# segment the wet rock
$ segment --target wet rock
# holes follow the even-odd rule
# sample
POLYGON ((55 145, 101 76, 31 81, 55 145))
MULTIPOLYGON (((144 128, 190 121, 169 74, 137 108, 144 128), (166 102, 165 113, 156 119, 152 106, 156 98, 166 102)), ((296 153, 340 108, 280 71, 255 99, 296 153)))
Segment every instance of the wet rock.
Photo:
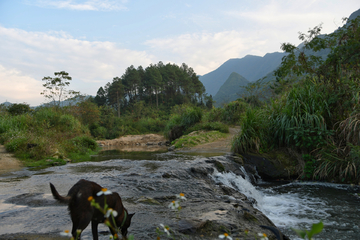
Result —
POLYGON ((249 164, 250 165, 255 166, 258 173, 264 180, 272 180, 281 179, 283 178, 288 179, 290 177, 288 172, 285 169, 279 162, 271 161, 268 159, 262 156, 258 156, 246 154, 243 155, 244 162, 245 164, 249 164))
POLYGON ((192 167, 191 166, 190 171, 193 176, 203 177, 207 177, 209 173, 210 174, 214 172, 214 169, 212 168, 196 167, 192 167))
POLYGON ((160 203, 156 200, 150 197, 145 197, 143 196, 139 198, 136 202, 138 203, 149 204, 160 205, 160 203))

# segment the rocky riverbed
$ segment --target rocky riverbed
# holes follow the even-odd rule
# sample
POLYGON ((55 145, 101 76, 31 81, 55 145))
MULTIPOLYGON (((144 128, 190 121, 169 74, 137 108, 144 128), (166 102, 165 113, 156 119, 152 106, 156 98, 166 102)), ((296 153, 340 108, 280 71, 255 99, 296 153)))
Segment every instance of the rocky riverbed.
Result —
MULTIPOLYGON (((106 161, 71 164, 49 168, 45 170, 31 172, 26 170, 5 175, 1 175, 0 186, 0 239, 54 239, 58 239, 59 232, 71 228, 71 222, 65 206, 57 203, 51 196, 49 182, 53 183, 61 194, 65 195, 72 185, 82 178, 94 181, 111 190, 120 193, 126 208, 131 212, 136 213, 129 231, 137 239, 157 239, 155 230, 161 223, 169 225, 176 239, 218 239, 218 235, 227 232, 234 238, 245 239, 256 239, 257 233, 266 233, 271 240, 276 238, 270 231, 259 226, 262 225, 275 227, 269 219, 253 206, 254 202, 234 189, 218 183, 214 180, 218 171, 232 171, 238 174, 242 174, 239 164, 234 161, 231 155, 206 158, 175 153, 146 153, 146 160, 116 159, 106 161), (185 194, 187 201, 181 203, 182 210, 178 213, 168 208, 169 203, 181 192, 185 194)), ((100 239, 108 239, 108 230, 102 226, 100 239)), ((84 239, 91 239, 90 226, 84 232, 84 239)))

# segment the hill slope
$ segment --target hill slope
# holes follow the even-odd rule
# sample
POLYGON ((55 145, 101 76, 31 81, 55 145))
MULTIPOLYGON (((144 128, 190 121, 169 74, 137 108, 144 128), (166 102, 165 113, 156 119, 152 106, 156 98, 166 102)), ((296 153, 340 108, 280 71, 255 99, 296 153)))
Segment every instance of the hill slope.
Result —
POLYGON ((240 86, 244 86, 248 84, 249 82, 248 80, 239 74, 233 71, 223 85, 221 86, 219 90, 214 97, 213 100, 216 101, 215 106, 218 107, 222 106, 223 103, 227 103, 235 100, 240 97, 241 93, 245 90, 240 86))
POLYGON ((230 59, 224 63, 217 69, 200 77, 200 81, 204 84, 207 93, 214 96, 227 79, 232 72, 236 72, 245 78, 250 82, 255 81, 263 77, 277 68, 281 62, 281 60, 285 53, 276 52, 274 53, 269 53, 262 57, 258 56, 248 55, 243 58, 239 59, 230 59))

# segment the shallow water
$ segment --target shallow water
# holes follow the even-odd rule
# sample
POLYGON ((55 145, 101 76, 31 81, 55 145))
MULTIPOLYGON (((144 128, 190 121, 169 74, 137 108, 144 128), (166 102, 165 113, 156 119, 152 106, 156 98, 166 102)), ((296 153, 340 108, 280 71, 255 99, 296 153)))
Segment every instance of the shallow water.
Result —
POLYGON ((295 182, 283 185, 275 186, 269 186, 266 182, 255 187, 247 180, 232 173, 216 173, 213 177, 215 181, 221 182, 238 190, 256 201, 256 207, 264 213, 268 217, 287 235, 294 239, 299 239, 291 228, 300 229, 310 229, 312 224, 321 221, 324 223, 324 229, 322 233, 315 236, 315 239, 360 239, 360 199, 357 193, 360 193, 360 187, 358 186, 327 183, 311 182, 295 182))

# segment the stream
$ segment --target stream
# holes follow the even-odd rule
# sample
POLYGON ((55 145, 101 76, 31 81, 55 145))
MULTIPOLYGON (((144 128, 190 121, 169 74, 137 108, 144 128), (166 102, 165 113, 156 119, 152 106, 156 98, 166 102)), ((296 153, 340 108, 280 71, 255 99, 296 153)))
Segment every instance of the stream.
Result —
MULTIPOLYGON (((291 228, 308 229, 312 224, 322 220, 324 224, 324 231, 314 239, 360 239, 360 198, 354 195, 360 192, 360 187, 327 183, 295 182, 278 185, 259 181, 255 186, 249 182, 250 176, 241 173, 242 169, 220 173, 214 167, 214 162, 220 162, 224 164, 232 164, 227 156, 191 154, 169 152, 159 153, 125 153, 112 150, 103 152, 91 162, 77 163, 37 170, 27 169, 0 175, 0 239, 65 239, 58 234, 67 229, 71 229, 71 222, 66 206, 58 203, 52 197, 49 186, 49 182, 53 183, 61 195, 66 195, 67 191, 79 180, 83 178, 97 183, 121 195, 124 205, 130 213, 135 212, 132 224, 128 231, 138 239, 157 239, 155 229, 162 223, 174 228, 179 239, 189 239, 188 234, 192 235, 191 239, 217 239, 218 231, 214 225, 207 233, 211 237, 207 238, 194 231, 205 227, 199 223, 211 220, 220 221, 231 228, 232 236, 242 239, 243 229, 236 225, 236 218, 232 219, 224 215, 225 211, 235 216, 240 210, 234 210, 235 202, 246 204, 254 203, 254 207, 266 215, 281 231, 292 239, 298 239, 291 228), (177 216, 167 208, 168 203, 174 200, 174 196, 182 191, 188 200, 182 204, 183 210, 177 216), (222 192, 226 188, 227 195, 222 192)), ((109 232, 106 227, 99 225, 99 239, 108 239, 109 232)), ((82 239, 92 239, 90 226, 82 233, 82 239)), ((255 210, 250 213, 260 219, 261 215, 255 210)))

